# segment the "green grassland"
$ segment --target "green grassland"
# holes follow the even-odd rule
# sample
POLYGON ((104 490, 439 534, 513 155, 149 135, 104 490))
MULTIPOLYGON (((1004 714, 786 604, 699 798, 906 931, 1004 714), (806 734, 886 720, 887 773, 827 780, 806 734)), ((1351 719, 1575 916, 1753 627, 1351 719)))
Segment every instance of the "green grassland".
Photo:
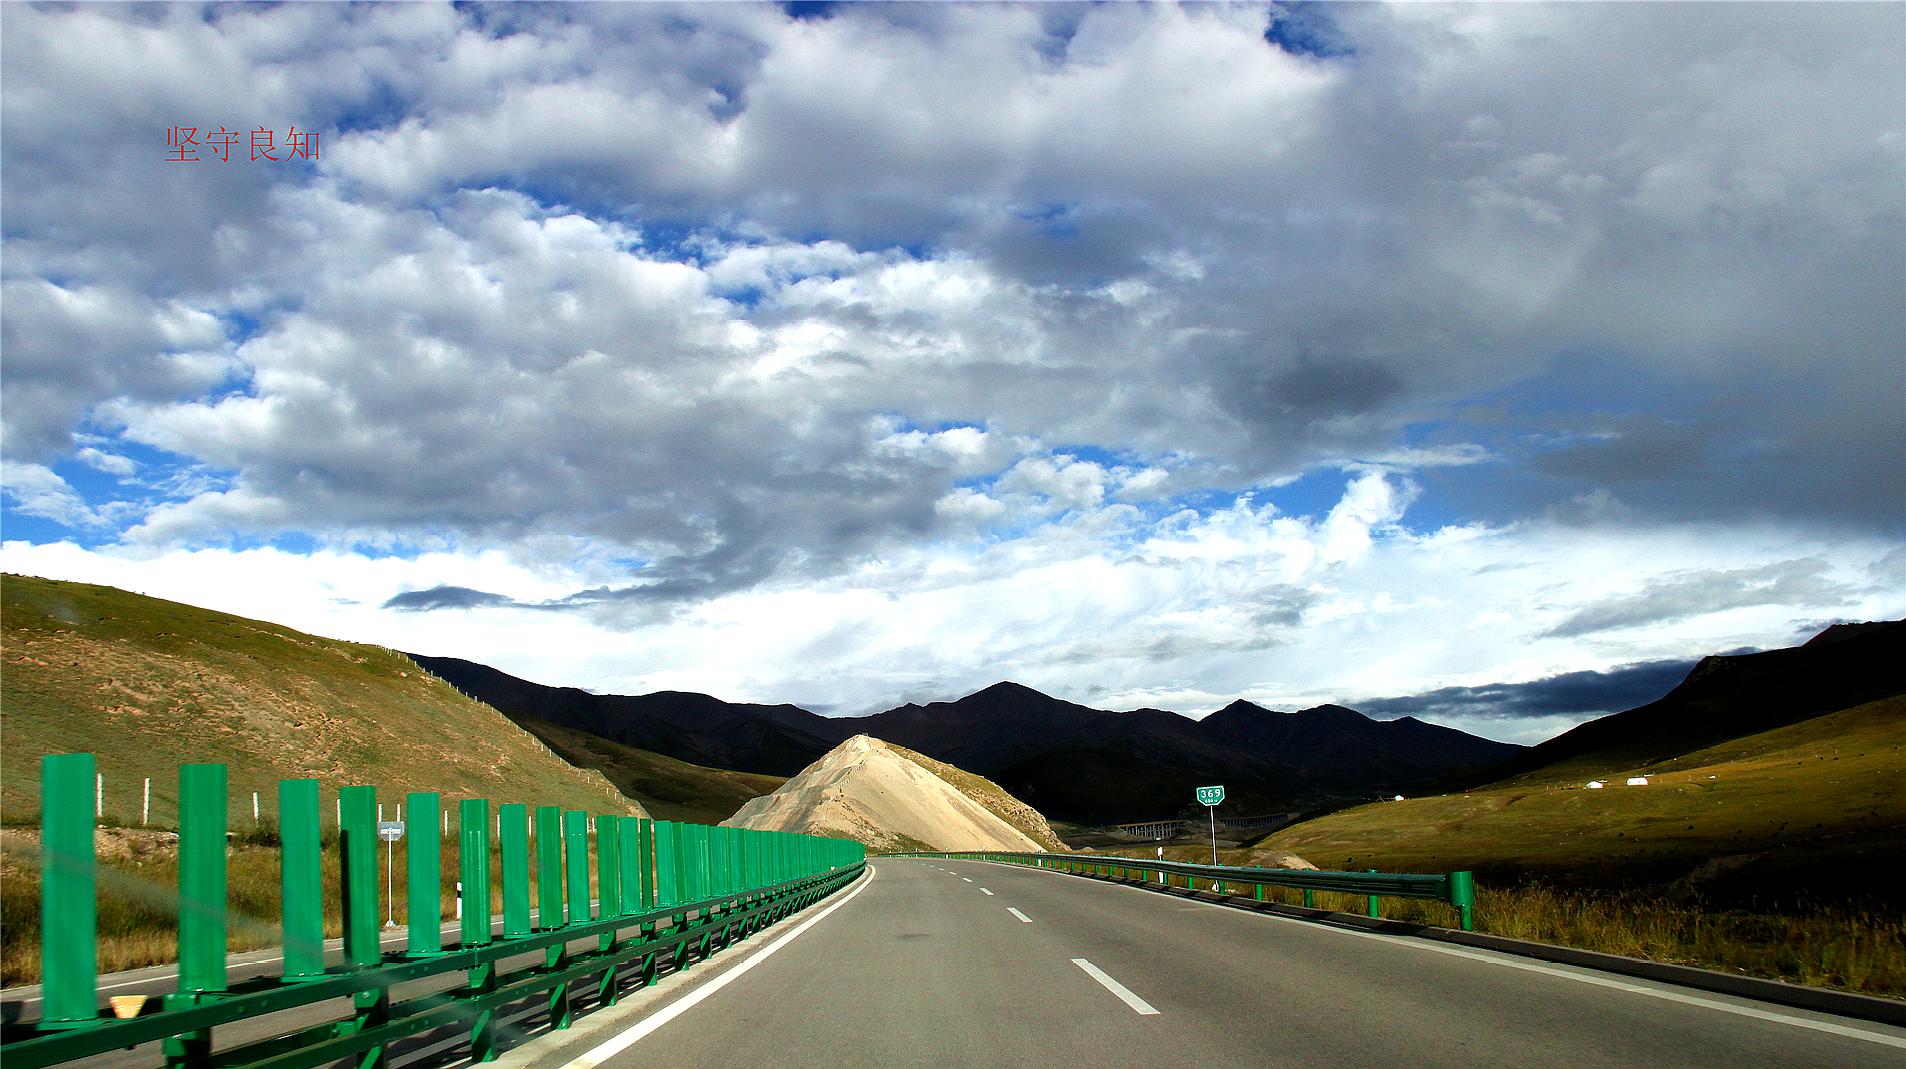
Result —
MULTIPOLYGON (((1225 864, 1263 865, 1269 851, 1290 851, 1325 869, 1439 872, 1468 869, 1478 874, 1477 928, 1503 936, 1906 998, 1906 909, 1893 876, 1906 843, 1906 707, 1905 696, 1884 699, 1634 768, 1607 767, 1587 757, 1463 793, 1362 805, 1275 831, 1252 847, 1219 852, 1225 864), (1625 787, 1627 777, 1646 775, 1648 786, 1625 787), (1591 777, 1611 785, 1597 791, 1584 788, 1591 777)), ((1385 917, 1441 925, 1452 922, 1448 908, 1432 902, 1384 902, 1385 917)), ((1321 907, 1360 913, 1363 900, 1321 894, 1321 907)), ((1174 860, 1209 861, 1208 847, 1167 846, 1174 860)), ((1148 847, 1107 851, 1137 858, 1152 855, 1148 847)), ((1274 890, 1270 897, 1295 904, 1299 893, 1274 890)))
POLYGON ((326 793, 324 821, 331 822, 330 792, 343 785, 372 785, 392 810, 408 791, 440 791, 447 806, 460 797, 555 805, 597 813, 636 814, 637 808, 597 773, 576 769, 493 709, 464 697, 394 650, 309 636, 291 629, 105 587, 7 575, 0 582, 4 662, 0 670, 0 821, 17 826, 38 824, 41 756, 91 751, 105 780, 105 825, 140 825, 143 781, 151 777, 153 827, 175 825, 179 764, 216 761, 228 765, 231 828, 242 832, 252 825, 251 792, 259 793, 261 826, 272 825, 280 778, 318 777, 326 793))
POLYGON ((637 801, 657 819, 715 825, 733 815, 748 799, 773 792, 787 780, 783 777, 709 768, 608 740, 599 736, 525 716, 516 721, 571 765, 599 772, 627 796, 637 801))
POLYGON ((1906 698, 1897 696, 1636 768, 1600 768, 1578 761, 1472 791, 1359 806, 1276 831, 1259 845, 1293 851, 1323 868, 1434 871, 1469 869, 1495 882, 1531 880, 1571 887, 1668 888, 1772 908, 1804 898, 1823 901, 1898 898, 1878 869, 1906 845, 1906 698), (1622 785, 1629 776, 1647 776, 1645 788, 1622 785), (1591 775, 1610 785, 1596 791, 1583 786, 1591 775))

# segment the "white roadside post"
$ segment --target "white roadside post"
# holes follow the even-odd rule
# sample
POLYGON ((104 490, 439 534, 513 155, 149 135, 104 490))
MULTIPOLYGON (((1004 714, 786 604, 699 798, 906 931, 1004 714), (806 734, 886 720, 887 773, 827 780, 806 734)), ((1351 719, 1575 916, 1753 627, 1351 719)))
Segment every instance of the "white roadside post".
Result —
POLYGON ((149 824, 150 801, 150 777, 145 777, 144 781, 142 811, 142 826, 149 824))
POLYGON ((387 842, 387 898, 388 908, 386 929, 396 928, 394 920, 394 843, 404 835, 405 825, 400 821, 380 821, 378 825, 378 835, 387 842))
POLYGON ((1215 835, 1215 807, 1223 802, 1226 790, 1222 784, 1197 788, 1197 800, 1208 807, 1210 818, 1210 830, 1212 849, 1212 863, 1215 867, 1218 863, 1218 856, 1215 835))

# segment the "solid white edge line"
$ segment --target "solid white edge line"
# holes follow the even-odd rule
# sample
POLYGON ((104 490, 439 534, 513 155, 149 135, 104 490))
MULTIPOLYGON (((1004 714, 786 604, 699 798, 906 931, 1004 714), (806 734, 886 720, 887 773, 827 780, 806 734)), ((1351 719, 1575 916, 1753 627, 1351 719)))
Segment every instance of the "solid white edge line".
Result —
POLYGON ((1031 919, 1017 909, 1009 906, 1007 911, 1023 923, 1032 923, 1031 919))
POLYGON ((1159 1011, 1085 958, 1072 958, 1071 961, 1140 1015, 1160 1015, 1159 1011))
MULTIPOLYGON (((1411 948, 1463 958, 1487 964, 1557 977, 1597 986, 1795 1027, 1906 1049, 1906 1039, 1822 1021, 1808 1019, 1625 982, 1593 974, 1570 971, 1507 957, 1499 957, 1433 942, 1358 930, 1278 915, 1237 909, 1225 905, 1193 899, 1181 899, 1186 903, 1225 911, 1232 915, 1258 918, 1382 942, 1394 946, 1411 948)), ((1157 892, 1088 880, 1092 885, 1153 895, 1157 892)), ((1033 871, 1069 875, 1055 870, 1033 868, 1033 871)))
POLYGON ((619 1034, 563 1065, 560 1069, 590 1069, 613 1057, 717 992, 784 947, 820 921, 855 898, 872 883, 877 870, 869 865, 867 879, 846 896, 807 920, 739 965, 619 1034))

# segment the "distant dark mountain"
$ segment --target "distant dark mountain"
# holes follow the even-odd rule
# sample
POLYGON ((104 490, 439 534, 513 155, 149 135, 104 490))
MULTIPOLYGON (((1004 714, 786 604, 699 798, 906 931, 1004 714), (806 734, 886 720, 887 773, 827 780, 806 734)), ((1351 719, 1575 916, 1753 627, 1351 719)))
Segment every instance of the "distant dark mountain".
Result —
POLYGON ((1090 824, 1173 815, 1191 799, 1191 788, 1204 783, 1226 782, 1233 807, 1276 809, 1314 791, 1303 763, 1267 760, 1206 740, 1196 722, 1174 713, 1150 709, 1119 713, 1098 710, 1057 699, 1016 683, 1002 682, 952 702, 910 704, 852 721, 858 731, 891 741, 986 777, 1050 817, 1090 824))
POLYGON ((1489 772, 1489 779, 1507 778, 1553 768, 1558 772, 1583 767, 1622 769, 1639 767, 1726 741, 1799 722, 1883 698, 1906 693, 1906 621, 1833 625, 1800 646, 1742 655, 1708 657, 1699 662, 1680 685, 1655 702, 1591 721, 1527 750, 1489 772))
POLYGON ((1229 813, 1244 814, 1407 788, 1504 759, 1521 749, 1408 719, 1384 723, 1333 705, 1285 715, 1241 701, 1199 722, 1165 710, 1103 711, 1063 701, 1015 683, 1002 682, 956 701, 904 706, 852 722, 858 729, 988 777, 1048 815, 1085 824, 1165 817, 1191 806, 1191 786, 1224 782, 1229 813))
POLYGON ((726 702, 704 694, 667 691, 638 696, 598 695, 577 689, 536 684, 483 665, 459 659, 410 655, 416 663, 460 690, 515 719, 533 718, 597 735, 618 743, 713 768, 791 777, 844 738, 836 721, 789 704, 771 705, 726 702))
POLYGON ((1375 721, 1353 710, 1335 705, 1325 705, 1293 713, 1278 713, 1241 699, 1207 717, 1198 725, 1207 738, 1245 752, 1264 755, 1304 755, 1311 767, 1353 772, 1359 781, 1399 784, 1428 781, 1452 771, 1483 766, 1509 758, 1523 748, 1430 724, 1408 716, 1389 721, 1375 721))
POLYGON ((1240 701, 1201 722, 1157 708, 1114 713, 1067 702, 1007 681, 951 702, 909 704, 864 718, 825 718, 791 705, 732 704, 703 694, 663 692, 639 696, 600 695, 531 683, 479 664, 451 658, 413 657, 422 667, 510 716, 540 719, 697 764, 746 772, 792 775, 853 734, 869 734, 990 779, 1049 816, 1087 824, 1150 819, 1193 808, 1192 787, 1219 782, 1227 785, 1226 813, 1245 815, 1410 788, 1500 760, 1519 748, 1406 719, 1382 723, 1333 705, 1286 715, 1240 701))

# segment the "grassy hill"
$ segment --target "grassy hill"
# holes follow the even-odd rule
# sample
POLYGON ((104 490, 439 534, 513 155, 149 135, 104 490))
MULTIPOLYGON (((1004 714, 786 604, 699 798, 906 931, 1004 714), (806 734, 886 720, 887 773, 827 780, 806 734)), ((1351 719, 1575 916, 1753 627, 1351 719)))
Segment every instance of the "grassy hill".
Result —
POLYGON ((752 797, 771 793, 786 781, 783 777, 709 768, 615 742, 597 735, 521 715, 514 720, 574 766, 599 772, 627 796, 636 800, 657 819, 718 825, 752 797))
POLYGON ((392 806, 409 790, 440 790, 447 803, 461 797, 557 805, 599 813, 634 813, 639 810, 598 773, 576 769, 492 708, 468 699, 391 649, 319 638, 275 625, 99 586, 8 575, 0 580, 0 614, 4 627, 4 663, 0 673, 0 820, 16 825, 38 823, 39 759, 48 753, 93 752, 105 779, 105 824, 139 825, 143 779, 152 778, 152 824, 163 827, 177 822, 177 765, 190 761, 228 764, 232 829, 242 831, 251 824, 250 793, 257 790, 266 827, 274 813, 278 779, 312 776, 322 779, 328 825, 331 792, 344 785, 369 784, 392 806))
POLYGON ((1516 777, 1527 783, 1583 781, 1620 769, 1644 768, 1702 749, 1871 702, 1906 693, 1906 620, 1832 625, 1799 646, 1741 655, 1711 656, 1703 659, 1678 686, 1655 702, 1590 721, 1519 754, 1461 786, 1516 777))
POLYGON ((1881 869, 1906 850, 1906 695, 1872 702, 1627 769, 1601 765, 1585 772, 1573 756, 1557 774, 1532 773, 1468 792, 1364 805, 1285 828, 1265 838, 1263 845, 1291 850, 1326 868, 1437 871, 1472 869, 1484 880, 1535 880, 1571 886, 1624 887, 1665 886, 1730 901, 1844 901, 1851 898, 1898 901, 1881 869), (1584 774, 1598 775, 1609 787, 1585 789, 1584 774), (1623 786, 1626 777, 1646 775, 1646 787, 1623 786))

